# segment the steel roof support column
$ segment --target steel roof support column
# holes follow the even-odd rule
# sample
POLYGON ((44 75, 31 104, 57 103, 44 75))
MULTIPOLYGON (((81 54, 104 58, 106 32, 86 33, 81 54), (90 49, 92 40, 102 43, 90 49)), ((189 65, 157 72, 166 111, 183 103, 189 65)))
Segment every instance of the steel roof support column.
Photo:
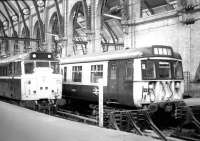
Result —
POLYGON ((89 17, 90 17, 88 11, 88 6, 86 0, 82 0, 83 9, 84 15, 86 22, 86 29, 89 30, 91 29, 91 26, 90 21, 91 21, 89 17))
MULTIPOLYGON (((0 55, 2 56, 6 55, 6 51, 5 53, 6 49, 6 42, 9 42, 7 41, 2 40, 1 45, 1 54, 0 55)), ((6 37, 6 34, 3 23, 4 22, 0 21, 1 22, 1 26, 3 33, 3 37, 6 37)), ((9 24, 9 22, 7 18, 3 13, 1 10, 0 13, 4 18, 7 22, 9 24)), ((10 25, 8 25, 8 26, 9 26, 10 25)))
POLYGON ((96 0, 94 3, 93 1, 94 5, 94 9, 92 9, 92 12, 94 12, 92 15, 92 28, 94 29, 91 29, 95 32, 93 42, 93 52, 92 50, 93 54, 95 52, 101 52, 103 51, 103 47, 101 43, 102 38, 101 31, 103 27, 104 19, 103 14, 103 10, 106 4, 107 0, 96 0))
MULTIPOLYGON (((3 42, 4 41, 0 40, 0 57, 4 54, 5 54, 3 46, 3 42)), ((1 20, 0 21, 0 34, 3 33, 4 38, 5 36, 5 32, 3 24, 1 20)))
POLYGON ((111 36, 112 39, 115 47, 115 51, 117 49, 115 44, 116 44, 115 38, 117 40, 118 40, 117 36, 116 36, 108 24, 109 23, 104 22, 105 27, 111 36))
POLYGON ((136 36, 135 21, 137 18, 141 18, 142 14, 142 1, 144 0, 130 0, 128 1, 129 3, 129 12, 128 12, 130 16, 129 17, 129 21, 127 25, 124 25, 128 27, 127 31, 127 34, 124 40, 124 47, 127 48, 136 48, 136 36))
MULTIPOLYGON (((4 18, 8 24, 8 28, 9 26, 9 21, 2 11, 0 9, 0 13, 4 18)), ((2 22, 3 22, 3 21, 2 20, 2 22)))
POLYGON ((74 44, 76 44, 75 40, 76 42, 76 38, 74 38, 75 36, 75 26, 74 26, 76 21, 77 21, 78 14, 80 7, 81 9, 81 4, 79 3, 76 8, 75 14, 73 18, 73 44, 76 46, 73 46, 74 55, 78 54, 76 53, 77 49, 77 45, 74 44))
MULTIPOLYGON (((17 33, 14 27, 14 24, 11 16, 5 3, 3 2, 5 1, 1 1, 7 14, 11 24, 11 27, 13 31, 13 36, 16 37, 17 37, 17 33)), ((11 42, 10 41, 11 44, 9 49, 10 55, 13 55, 14 51, 14 47, 15 43, 11 42)))
MULTIPOLYGON (((18 1, 15 1, 16 3, 22 18, 22 20, 25 30, 26 37, 29 36, 29 32, 28 34, 29 30, 28 32, 28 27, 25 20, 24 14, 20 6, 18 1)), ((24 48, 27 48, 25 41, 24 44, 25 47, 21 48, 20 47, 20 52, 23 52, 24 50, 24 48)))
POLYGON ((23 3, 29 11, 30 13, 30 7, 25 0, 22 0, 23 3))
POLYGON ((17 36, 17 32, 15 30, 13 21, 11 16, 5 3, 3 2, 5 1, 1 1, 4 7, 4 9, 5 9, 10 21, 11 25, 11 27, 13 31, 14 36, 17 36))
POLYGON ((32 0, 34 7, 36 11, 37 17, 39 22, 40 36, 40 42, 39 46, 41 46, 41 42, 42 44, 45 40, 44 26, 41 18, 39 10, 37 5, 37 1, 36 0, 32 0))
POLYGON ((62 17, 59 6, 58 0, 54 0, 55 2, 56 7, 56 11, 58 19, 59 27, 59 35, 62 36, 63 36, 64 32, 63 28, 64 28, 63 18, 62 17))
POLYGON ((4 37, 6 35, 5 32, 4 26, 2 21, 0 19, 0 31, 1 29, 4 37))
POLYGON ((7 5, 10 7, 17 17, 19 21, 19 16, 16 10, 13 6, 9 1, 6 1, 7 5))
POLYGON ((63 0, 63 16, 64 14, 63 25, 64 29, 63 32, 64 30, 63 44, 61 45, 63 45, 62 49, 61 53, 62 51, 62 55, 60 56, 64 57, 67 56, 67 47, 69 47, 68 44, 68 37, 67 39, 68 32, 68 28, 67 30, 68 24, 68 0, 63 0))
POLYGON ((27 35, 30 33, 27 33, 28 32, 27 28, 28 30, 28 27, 26 23, 24 15, 22 10, 20 6, 18 1, 15 1, 17 5, 22 18, 22 21, 26 30, 26 34, 27 35))
POLYGON ((5 36, 5 32, 3 24, 3 23, 0 19, 0 31, 2 31, 3 35, 4 36, 5 36))

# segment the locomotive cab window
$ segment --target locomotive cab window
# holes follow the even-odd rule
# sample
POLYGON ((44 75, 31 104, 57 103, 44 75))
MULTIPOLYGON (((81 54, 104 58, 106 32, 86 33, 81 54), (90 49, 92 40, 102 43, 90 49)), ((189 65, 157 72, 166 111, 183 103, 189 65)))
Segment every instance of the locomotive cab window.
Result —
POLYGON ((103 77, 103 65, 91 65, 91 82, 94 83, 98 83, 99 79, 102 79, 103 77))
POLYGON ((14 65, 14 73, 17 75, 21 75, 21 62, 15 62, 14 65))
POLYGON ((25 74, 29 74, 33 73, 34 67, 34 62, 26 62, 25 65, 25 74))
POLYGON ((171 66, 170 62, 159 61, 158 64, 158 77, 161 79, 170 79, 171 77, 171 66))
POLYGON ((179 61, 177 61, 173 63, 173 67, 174 77, 176 79, 183 79, 183 73, 182 69, 183 71, 182 67, 182 63, 179 61))
POLYGON ((51 62, 50 65, 51 63, 51 67, 53 70, 54 75, 55 74, 59 74, 59 70, 60 70, 59 66, 59 62, 51 62))
POLYGON ((82 82, 82 66, 73 66, 72 69, 72 81, 75 82, 82 82))
POLYGON ((37 61, 36 63, 36 67, 49 67, 49 62, 45 61, 37 61))
POLYGON ((142 63, 142 67, 141 65, 142 69, 142 75, 143 79, 147 80, 151 79, 155 79, 156 77, 156 66, 155 61, 149 60, 143 60, 142 63))

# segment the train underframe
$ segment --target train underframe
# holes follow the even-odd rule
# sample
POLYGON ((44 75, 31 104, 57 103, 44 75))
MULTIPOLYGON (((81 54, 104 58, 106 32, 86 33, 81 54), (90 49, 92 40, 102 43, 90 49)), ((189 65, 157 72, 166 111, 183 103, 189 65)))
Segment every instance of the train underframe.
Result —
POLYGON ((36 111, 43 112, 48 114, 52 114, 56 113, 57 109, 57 104, 58 106, 57 101, 59 100, 55 99, 41 99, 39 100, 22 100, 18 101, 18 102, 20 106, 28 108, 36 111))

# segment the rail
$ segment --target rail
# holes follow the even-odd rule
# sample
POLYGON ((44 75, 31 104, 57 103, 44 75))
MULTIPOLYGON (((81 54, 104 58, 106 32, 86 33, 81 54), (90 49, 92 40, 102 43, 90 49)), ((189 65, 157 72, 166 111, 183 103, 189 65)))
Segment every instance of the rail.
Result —
POLYGON ((137 134, 141 135, 145 135, 146 134, 142 132, 146 129, 152 129, 154 132, 161 140, 166 141, 167 141, 167 139, 163 133, 159 130, 153 122, 147 110, 131 110, 126 111, 121 111, 111 112, 110 115, 110 124, 108 125, 112 125, 113 128, 117 130, 122 130, 126 131, 131 132, 134 130, 137 134), (144 124, 145 122, 145 126, 144 124))
POLYGON ((75 120, 81 121, 85 123, 89 123, 97 125, 96 124, 99 122, 95 119, 89 118, 84 116, 78 115, 71 113, 70 112, 70 111, 63 110, 59 109, 56 113, 60 115, 64 115, 66 117, 73 118, 75 120))

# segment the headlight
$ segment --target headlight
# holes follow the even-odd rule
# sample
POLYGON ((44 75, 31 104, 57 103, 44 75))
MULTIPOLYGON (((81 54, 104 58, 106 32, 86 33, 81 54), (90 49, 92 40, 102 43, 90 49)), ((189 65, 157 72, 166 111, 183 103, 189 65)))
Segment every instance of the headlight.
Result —
POLYGON ((154 85, 153 84, 149 84, 149 89, 153 89, 154 87, 154 85))
POLYGON ((180 82, 176 82, 175 84, 175 88, 180 88, 180 82))
POLYGON ((155 87, 155 82, 149 82, 148 85, 148 89, 154 89, 155 87))

